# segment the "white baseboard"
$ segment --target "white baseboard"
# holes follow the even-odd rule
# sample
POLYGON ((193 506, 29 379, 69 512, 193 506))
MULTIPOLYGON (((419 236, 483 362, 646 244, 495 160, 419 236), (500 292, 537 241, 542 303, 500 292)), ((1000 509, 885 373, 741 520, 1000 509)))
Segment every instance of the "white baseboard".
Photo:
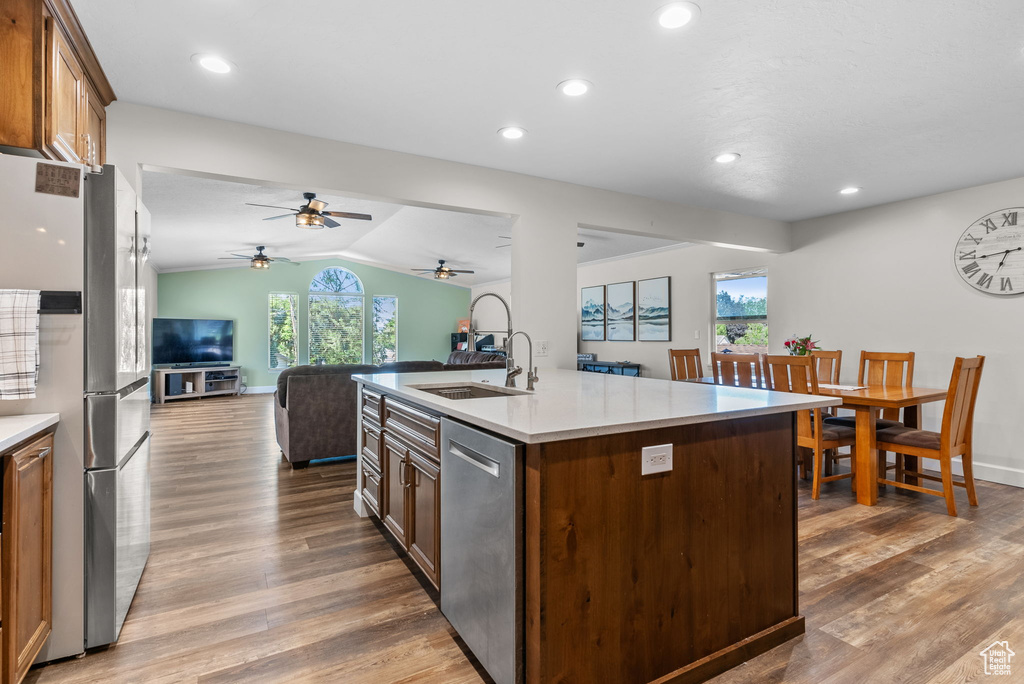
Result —
POLYGON ((353 494, 353 507, 358 516, 365 518, 370 516, 369 510, 363 501, 359 491, 355 491, 353 494))
POLYGON ((276 384, 271 386, 251 386, 246 389, 245 394, 273 394, 276 390, 276 384))

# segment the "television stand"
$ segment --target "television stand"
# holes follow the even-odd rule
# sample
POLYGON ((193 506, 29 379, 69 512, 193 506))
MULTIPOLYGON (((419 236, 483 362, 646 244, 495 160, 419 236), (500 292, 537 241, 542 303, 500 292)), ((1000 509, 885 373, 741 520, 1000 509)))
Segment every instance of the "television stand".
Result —
POLYGON ((153 369, 153 384, 155 403, 162 404, 168 401, 183 399, 193 399, 214 396, 237 395, 241 390, 241 377, 240 366, 214 366, 194 368, 163 368, 153 369), (192 392, 186 392, 187 383, 192 383, 192 392))

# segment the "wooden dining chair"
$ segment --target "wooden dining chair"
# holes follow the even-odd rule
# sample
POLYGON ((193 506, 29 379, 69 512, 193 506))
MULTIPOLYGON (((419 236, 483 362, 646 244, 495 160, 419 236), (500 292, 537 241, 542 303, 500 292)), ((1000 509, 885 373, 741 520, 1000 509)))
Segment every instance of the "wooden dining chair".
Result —
POLYGON ((680 380, 680 381, 704 377, 699 348, 692 349, 670 349, 669 352, 671 380, 680 380))
POLYGON ((840 375, 842 359, 842 350, 830 351, 819 350, 815 349, 810 352, 811 358, 815 360, 815 366, 816 372, 819 382, 830 384, 840 384, 840 375))
POLYGON ((976 400, 984 363, 984 355, 971 358, 956 357, 946 399, 940 432, 929 431, 898 426, 880 430, 877 434, 877 448, 897 452, 897 481, 886 479, 884 471, 878 482, 945 498, 947 511, 950 516, 957 516, 953 486, 960 486, 966 489, 970 506, 978 506, 973 472, 972 455, 973 420, 976 400), (902 454, 939 460, 941 477, 915 471, 904 471, 902 454), (902 482, 905 473, 912 476, 942 483, 942 492, 902 482), (963 482, 954 482, 952 474, 952 457, 961 456, 964 476, 963 482))
POLYGON ((726 353, 712 352, 712 373, 716 384, 722 385, 761 388, 763 379, 761 355, 756 353, 726 353))
MULTIPOLYGON (((838 454, 838 448, 855 445, 855 429, 824 424, 821 408, 797 411, 797 446, 811 450, 813 455, 813 472, 812 499, 819 499, 821 483, 850 478, 851 485, 855 485, 856 468, 852 454, 838 454), (823 472, 825 451, 835 452, 836 458, 850 458, 851 473, 837 475, 827 475, 823 472)), ((815 360, 810 356, 766 355, 764 359, 764 370, 769 389, 804 394, 819 394, 815 360)), ((806 478, 806 465, 801 463, 801 475, 806 478)))

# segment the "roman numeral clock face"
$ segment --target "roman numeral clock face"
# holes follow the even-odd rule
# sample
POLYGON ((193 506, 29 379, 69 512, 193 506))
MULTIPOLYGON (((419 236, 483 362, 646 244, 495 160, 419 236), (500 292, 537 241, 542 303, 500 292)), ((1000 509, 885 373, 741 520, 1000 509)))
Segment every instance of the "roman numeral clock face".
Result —
POLYGON ((972 287, 982 292, 995 295, 1015 295, 1024 293, 1024 226, 1019 225, 1019 221, 1024 221, 1024 206, 996 211, 983 217, 968 228, 958 241, 954 255, 954 263, 960 276, 972 287))

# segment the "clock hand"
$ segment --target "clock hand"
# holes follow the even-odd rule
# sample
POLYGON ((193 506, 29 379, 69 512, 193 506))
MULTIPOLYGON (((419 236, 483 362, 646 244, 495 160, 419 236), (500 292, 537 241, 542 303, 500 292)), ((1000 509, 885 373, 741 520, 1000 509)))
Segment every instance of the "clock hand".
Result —
POLYGON ((1023 248, 1019 247, 1012 250, 1006 250, 1002 259, 997 267, 997 272, 1003 265, 1006 259, 1010 253, 1021 250, 1023 248))
POLYGON ((977 258, 986 258, 998 255, 1002 255, 1004 256, 1010 252, 1016 250, 1006 250, 990 254, 982 255, 977 258))

